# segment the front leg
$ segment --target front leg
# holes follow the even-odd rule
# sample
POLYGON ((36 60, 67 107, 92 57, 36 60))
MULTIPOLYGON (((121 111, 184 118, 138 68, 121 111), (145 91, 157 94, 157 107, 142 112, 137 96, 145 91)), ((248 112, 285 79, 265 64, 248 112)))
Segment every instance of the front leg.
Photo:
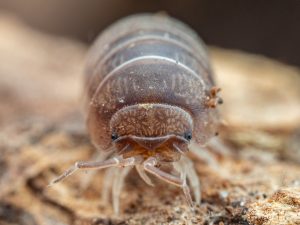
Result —
POLYGON ((187 157, 185 157, 183 156, 180 160, 180 161, 174 163, 175 169, 178 171, 182 172, 186 172, 187 178, 189 182, 191 188, 194 194, 195 202, 199 204, 201 200, 201 193, 200 180, 197 174, 193 164, 192 160, 187 157))
POLYGON ((112 193, 113 207, 115 215, 117 215, 119 214, 120 206, 119 208, 120 199, 120 195, 124 184, 125 178, 132 168, 133 167, 125 167, 125 168, 118 169, 120 168, 115 168, 115 170, 117 170, 114 177, 113 178, 112 193))
POLYGON ((187 201, 190 207, 193 208, 193 202, 191 197, 189 188, 186 182, 186 174, 185 172, 181 172, 181 176, 179 177, 176 176, 165 172, 156 167, 156 166, 158 163, 157 159, 153 157, 148 158, 143 164, 145 170, 150 173, 163 180, 171 184, 181 187, 185 195, 187 201))
POLYGON ((132 157, 123 159, 123 158, 119 156, 120 157, 115 157, 107 160, 105 161, 83 162, 76 162, 74 166, 73 166, 67 170, 61 175, 52 181, 49 185, 50 186, 63 180, 75 172, 79 169, 102 169, 112 167, 120 167, 133 166, 141 163, 142 162, 142 158, 137 156, 138 157, 132 157))

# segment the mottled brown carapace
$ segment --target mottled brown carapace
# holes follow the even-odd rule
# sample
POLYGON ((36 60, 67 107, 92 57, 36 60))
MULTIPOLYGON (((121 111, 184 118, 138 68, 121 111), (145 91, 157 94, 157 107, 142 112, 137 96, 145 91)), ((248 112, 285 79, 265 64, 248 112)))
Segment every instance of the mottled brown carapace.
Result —
MULTIPOLYGON (((165 15, 149 15, 145 14, 132 16, 119 21, 108 28, 101 34, 92 47, 88 59, 85 73, 86 109, 86 115, 87 127, 92 141, 97 148, 102 151, 112 151, 114 157, 102 162, 84 162, 75 164, 75 169, 82 168, 100 168, 117 166, 135 166, 141 176, 146 182, 151 183, 144 170, 168 182, 182 187, 190 203, 189 193, 184 174, 189 178, 189 169, 184 166, 177 166, 173 163, 179 162, 185 153, 191 140, 203 144, 211 137, 216 134, 216 130, 218 118, 216 108, 217 104, 221 102, 217 94, 219 90, 215 86, 204 44, 195 32, 182 23, 165 15), (170 163, 182 175, 178 177, 159 169, 160 163, 170 163)), ((74 170, 70 170, 55 181, 60 181, 74 170)))
POLYGON ((121 109, 113 115, 110 124, 112 131, 112 135, 115 135, 114 140, 118 153, 126 157, 139 154, 146 158, 150 156, 158 157, 162 161, 177 161, 182 153, 188 151, 187 147, 192 134, 193 126, 193 122, 189 113, 178 107, 165 104, 149 103, 147 104, 138 104, 125 107, 121 109))

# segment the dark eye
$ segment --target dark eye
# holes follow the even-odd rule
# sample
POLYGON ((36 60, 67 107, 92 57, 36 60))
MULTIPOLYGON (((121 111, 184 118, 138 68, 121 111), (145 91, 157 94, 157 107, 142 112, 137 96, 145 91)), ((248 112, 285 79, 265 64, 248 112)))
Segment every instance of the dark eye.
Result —
POLYGON ((113 141, 117 139, 118 139, 118 135, 116 133, 112 133, 111 138, 113 141))
POLYGON ((188 131, 189 132, 185 132, 184 134, 184 138, 189 141, 192 139, 192 133, 188 131))

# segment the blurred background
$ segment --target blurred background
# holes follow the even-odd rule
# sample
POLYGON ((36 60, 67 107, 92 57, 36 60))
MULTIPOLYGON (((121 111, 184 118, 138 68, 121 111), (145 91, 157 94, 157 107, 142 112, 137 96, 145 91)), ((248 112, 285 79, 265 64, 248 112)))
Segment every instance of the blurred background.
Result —
POLYGON ((233 49, 238 49, 267 56, 292 65, 300 65, 300 46, 299 42, 300 38, 300 0, 294 0, 251 1, 231 0, 224 1, 214 0, 112 0, 91 0, 87 1, 79 0, 28 0, 24 1, 16 0, 0 0, 0 9, 6 11, 12 12, 28 24, 42 31, 65 36, 80 40, 87 43, 92 42, 101 30, 118 19, 130 14, 142 12, 155 12, 164 11, 172 16, 176 17, 193 27, 208 44, 233 49))
POLYGON ((146 12, 164 12, 183 21, 195 29, 208 45, 217 83, 222 88, 221 95, 225 103, 219 107, 222 121, 218 138, 226 145, 216 145, 210 149, 215 162, 204 158, 200 160, 193 157, 202 184, 203 207, 197 207, 197 216, 190 221, 202 221, 201 224, 262 224, 299 224, 299 214, 295 209, 300 201, 300 57, 300 0, 243 0, 82 0, 0 0, 0 224, 8 225, 97 224, 144 224, 148 220, 155 224, 170 224, 170 220, 184 220, 190 215, 181 201, 179 190, 166 188, 166 184, 157 185, 154 189, 143 184, 135 175, 130 176, 122 194, 122 205, 123 219, 115 220, 110 205, 99 199, 105 177, 99 172, 89 185, 85 173, 79 173, 67 181, 51 188, 46 188, 50 181, 76 161, 91 160, 95 155, 95 149, 91 144, 84 125, 84 117, 79 113, 83 102, 83 72, 88 46, 103 29, 118 19, 131 14, 146 12))

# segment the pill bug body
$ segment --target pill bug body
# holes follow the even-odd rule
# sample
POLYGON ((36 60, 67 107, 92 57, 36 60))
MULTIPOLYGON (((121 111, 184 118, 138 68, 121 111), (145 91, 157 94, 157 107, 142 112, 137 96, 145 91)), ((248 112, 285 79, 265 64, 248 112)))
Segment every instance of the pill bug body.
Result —
MULTIPOLYGON (((218 119, 216 106, 220 99, 217 95, 218 90, 215 86, 204 45, 200 38, 189 28, 180 22, 167 16, 157 15, 136 15, 121 20, 105 30, 98 38, 90 51, 85 72, 85 86, 86 102, 85 107, 87 126, 91 139, 95 146, 103 152, 113 151, 114 157, 101 162, 79 162, 52 182, 57 183, 78 169, 100 169, 110 167, 122 167, 135 166, 139 174, 144 181, 151 185, 152 183, 145 171, 182 188, 190 206, 192 202, 186 182, 186 175, 192 185, 196 201, 200 199, 198 178, 188 158, 184 156, 191 140, 203 144, 216 133, 218 119), (167 164, 173 167, 172 171, 166 172, 159 167, 163 164, 167 164), (177 171, 181 176, 173 175, 177 171)), ((118 199, 121 184, 113 189, 115 211, 117 211, 118 199)), ((117 179, 124 179, 126 172, 117 179)), ((114 183, 123 183, 119 181, 114 183)))
MULTIPOLYGON (((148 104, 157 104, 178 107, 187 113, 192 121, 192 127, 193 139, 203 144, 215 133, 217 118, 217 113, 214 108, 208 107, 207 102, 211 98, 210 91, 214 84, 213 78, 204 45, 198 36, 190 29, 178 21, 166 16, 150 15, 138 15, 121 20, 109 28, 101 35, 92 48, 86 71, 86 88, 88 97, 87 112, 87 121, 88 129, 94 144, 104 151, 112 144, 111 136, 112 132, 111 121, 115 114, 121 109, 126 112, 125 107, 131 106, 131 113, 134 113, 133 105, 146 106, 139 115, 143 114, 147 107, 150 114, 160 107, 148 104)), ((138 120, 138 115, 131 116, 132 122, 123 127, 122 133, 137 132, 137 136, 155 136, 164 135, 160 125, 167 126, 167 117, 163 118, 164 122, 155 121, 148 124, 144 121, 146 127, 140 129, 141 124, 138 120)))

